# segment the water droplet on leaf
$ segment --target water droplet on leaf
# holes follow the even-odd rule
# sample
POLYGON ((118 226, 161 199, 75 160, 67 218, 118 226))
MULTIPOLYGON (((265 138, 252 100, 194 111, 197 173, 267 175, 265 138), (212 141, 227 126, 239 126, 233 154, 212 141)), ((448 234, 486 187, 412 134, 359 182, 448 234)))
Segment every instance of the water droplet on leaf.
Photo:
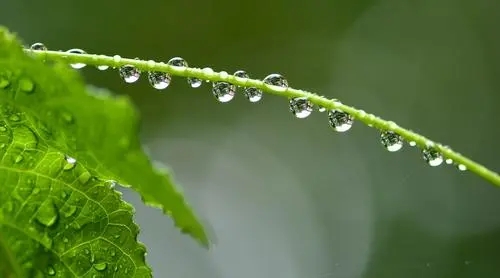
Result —
POLYGON ((47 47, 42 43, 39 42, 32 44, 30 47, 31 50, 43 51, 47 51, 47 47))
POLYGON ((328 113, 329 123, 332 128, 338 132, 343 132, 347 131, 351 128, 353 124, 353 120, 354 120, 352 116, 345 112, 337 110, 330 110, 328 113))
POLYGON ((403 138, 399 135, 392 131, 385 131, 381 133, 381 142, 384 147, 389 151, 391 152, 395 152, 399 150, 403 147, 403 138))
POLYGON ((429 148, 422 150, 423 158, 429 165, 434 167, 437 166, 441 165, 443 161, 443 157, 440 152, 437 151, 437 150, 430 148, 429 148))
POLYGON ((39 223, 47 227, 50 227, 54 225, 58 219, 58 212, 53 202, 49 199, 46 202, 42 203, 42 204, 39 208, 35 218, 39 223))
POLYGON ((17 163, 19 163, 23 161, 24 159, 24 157, 22 155, 18 155, 15 160, 14 162, 17 163))
POLYGON ((140 76, 140 70, 139 70, 135 67, 131 65, 125 65, 121 67, 120 66, 119 73, 123 80, 127 83, 133 83, 139 80, 140 76))
POLYGON ((313 109, 313 105, 307 98, 303 97, 298 97, 300 98, 293 98, 289 100, 289 110, 298 118, 305 118, 309 116, 312 113, 313 109))
POLYGON ((263 79, 263 82, 268 85, 272 86, 271 88, 278 91, 284 91, 289 87, 288 82, 282 75, 278 74, 270 74, 263 79))
POLYGON ((79 175, 78 179, 81 184, 86 184, 90 179, 91 178, 91 174, 87 171, 84 172, 79 175))
POLYGON ((150 84, 156 89, 161 90, 167 88, 169 85, 171 80, 171 76, 167 73, 161 72, 149 72, 148 75, 148 79, 150 84))
POLYGON ((48 266, 47 270, 47 274, 50 276, 54 276, 56 273, 55 269, 51 266, 48 266))
POLYGON ((74 168, 75 168, 76 164, 76 159, 67 155, 66 154, 64 158, 66 162, 66 163, 63 167, 64 170, 70 170, 74 168))
MULTIPOLYGON (((67 53, 78 54, 86 54, 86 52, 84 50, 76 48, 74 48, 67 51, 66 51, 67 53)), ((82 63, 74 63, 69 65, 74 69, 80 69, 86 66, 86 64, 82 63)))
POLYGON ((223 103, 231 101, 234 98, 235 94, 236 86, 227 82, 214 82, 212 91, 214 96, 218 101, 223 103))
POLYGON ((102 263, 95 264, 93 265, 94 269, 98 271, 102 271, 106 270, 107 266, 107 263, 106 262, 102 262, 102 263))

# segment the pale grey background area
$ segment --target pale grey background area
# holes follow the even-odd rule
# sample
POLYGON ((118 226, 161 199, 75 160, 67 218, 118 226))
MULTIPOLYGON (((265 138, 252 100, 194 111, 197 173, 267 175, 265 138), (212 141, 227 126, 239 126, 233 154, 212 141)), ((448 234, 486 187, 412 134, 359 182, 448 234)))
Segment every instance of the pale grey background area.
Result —
MULTIPOLYGON (((125 189, 125 198, 137 207, 136 221, 143 227, 140 238, 149 248, 147 259, 155 271, 155 277, 251 278, 460 277, 498 277, 500 273, 500 191, 477 177, 449 166, 433 168, 424 164, 417 149, 406 146, 403 151, 393 154, 381 148, 376 131, 358 123, 346 134, 336 134, 328 128, 325 115, 316 112, 306 120, 294 119, 288 111, 286 100, 266 95, 261 104, 250 104, 240 95, 230 104, 218 104, 212 96, 206 83, 201 89, 189 89, 184 80, 175 79, 171 87, 164 92, 154 91, 145 80, 131 86, 120 81, 116 72, 100 72, 87 67, 83 72, 88 82, 132 97, 143 115, 142 139, 154 158, 171 168, 186 197, 206 224, 216 244, 209 252, 177 231, 169 220, 157 210, 143 206, 135 193, 125 189)), ((21 1, 1 0, 0 22, 19 34, 29 43, 40 41, 55 49, 83 48, 90 52, 162 60, 181 55, 193 65, 231 72, 243 68, 259 79, 271 72, 284 73, 292 86, 313 91, 362 108, 448 144, 493 169, 500 170, 499 128, 500 54, 500 2, 494 0, 346 1, 167 1, 21 1)))

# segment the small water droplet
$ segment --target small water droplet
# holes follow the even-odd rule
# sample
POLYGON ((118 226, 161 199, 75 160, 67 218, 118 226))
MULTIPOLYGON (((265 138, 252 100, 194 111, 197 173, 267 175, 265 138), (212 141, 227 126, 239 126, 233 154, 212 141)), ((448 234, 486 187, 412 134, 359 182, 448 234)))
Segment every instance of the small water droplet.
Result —
POLYGON ((39 42, 32 44, 30 47, 31 50, 43 51, 47 51, 48 50, 46 46, 42 43, 39 42))
POLYGON ((31 79, 25 78, 20 78, 19 81, 19 90, 25 93, 32 93, 34 90, 35 85, 31 79))
POLYGON ((91 175, 88 171, 84 171, 86 172, 81 173, 79 177, 78 178, 78 179, 81 184, 85 184, 89 181, 92 176, 91 175))
POLYGON ((66 163, 63 167, 64 170, 69 170, 73 169, 76 165, 77 160, 74 158, 67 155, 65 155, 64 158, 66 162, 66 163))
POLYGON ((240 82, 242 82, 249 78, 249 76, 246 72, 242 70, 240 70, 236 71, 233 75, 234 75, 236 80, 240 82))
POLYGON ((343 132, 347 131, 352 127, 354 120, 352 116, 345 112, 337 110, 330 110, 328 113, 329 123, 332 128, 338 132, 343 132))
POLYGON ((120 234, 116 234, 115 233, 114 238, 116 238, 116 239, 120 237, 120 234))
POLYGON ((98 68, 97 69, 101 71, 103 71, 109 69, 109 66, 107 65, 100 65, 96 67, 98 68))
POLYGON ((50 276, 54 276, 56 273, 55 269, 51 266, 48 266, 47 270, 47 274, 50 276))
POLYGON ((450 158, 447 158, 445 161, 446 164, 452 164, 453 162, 454 161, 450 158))
POLYGON ((459 171, 466 171, 467 169, 467 167, 466 166, 462 164, 458 164, 457 167, 459 171))
POLYGON ((227 82, 221 82, 214 82, 212 91, 214 96, 218 101, 223 103, 231 101, 234 98, 235 94, 236 86, 227 82))
POLYGON ((139 70, 135 67, 131 65, 125 65, 121 67, 120 66, 119 73, 123 80, 127 83, 133 83, 139 80, 140 76, 140 70, 139 70))
POLYGON ((47 227, 50 227, 54 225, 58 219, 58 212, 53 202, 49 199, 46 202, 42 203, 37 212, 35 219, 41 224, 47 227))
POLYGON ((312 113, 313 109, 313 105, 307 98, 303 97, 299 97, 297 98, 293 98, 289 100, 289 110, 298 118, 305 118, 309 116, 312 113))
POLYGON ((411 141, 410 140, 409 145, 413 147, 414 146, 416 146, 416 142, 415 141, 411 141))
MULTIPOLYGON (((66 51, 67 53, 80 54, 86 54, 86 52, 84 50, 76 48, 74 48, 66 51)), ((86 64, 82 63, 74 63, 69 65, 74 69, 80 69, 86 66, 86 64)))
POLYGON ((0 149, 4 149, 6 146, 7 145, 3 143, 1 144, 0 145, 0 149))
POLYGON ((325 112, 327 109, 325 107, 319 106, 318 107, 318 111, 321 112, 325 112))
POLYGON ((113 258, 116 254, 115 251, 111 251, 110 254, 113 258))
POLYGON ((392 131, 385 131, 381 133, 381 142, 384 147, 389 151, 391 152, 395 152, 399 150, 403 147, 403 138, 399 135, 392 131))
POLYGON ((64 236, 63 241, 64 243, 68 243, 69 241, 69 239, 65 237, 64 236))
POLYGON ((429 165, 433 167, 441 165, 443 161, 443 156, 436 150, 431 148, 427 148, 427 149, 422 150, 423 158, 429 165))
POLYGON ((15 161, 15 163, 19 163, 23 161, 24 159, 25 158, 21 155, 18 155, 15 159, 14 163, 15 161))
POLYGON ((289 87, 288 82, 282 75, 278 74, 270 74, 263 79, 263 82, 268 85, 272 86, 271 88, 277 91, 284 91, 289 87))
POLYGON ((166 89, 169 85, 171 80, 171 76, 167 73, 163 72, 149 72, 148 74, 148 78, 149 82, 154 88, 159 90, 166 89))
POLYGON ((188 77, 187 80, 188 80, 188 84, 193 88, 197 88, 201 86, 203 82, 202 80, 194 77, 188 77))
POLYGON ((107 263, 105 262, 101 262, 103 263, 98 263, 93 265, 94 269, 98 271, 104 271, 107 267, 107 263))
POLYGON ((262 99, 263 95, 263 92, 259 89, 254 87, 244 88, 244 95, 250 102, 254 103, 258 102, 262 99))

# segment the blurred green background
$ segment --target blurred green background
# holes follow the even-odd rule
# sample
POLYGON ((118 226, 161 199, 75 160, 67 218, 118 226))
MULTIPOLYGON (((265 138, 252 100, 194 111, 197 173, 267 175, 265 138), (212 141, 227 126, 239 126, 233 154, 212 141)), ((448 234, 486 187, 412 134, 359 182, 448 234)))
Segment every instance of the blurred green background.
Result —
MULTIPOLYGON (((170 220, 155 209, 144 207, 134 192, 125 190, 125 198, 137 206, 136 220, 142 227, 140 238, 149 248, 147 258, 157 277, 251 278, 450 277, 500 277, 500 190, 468 172, 460 172, 448 164, 433 169, 424 163, 418 150, 407 146, 396 154, 387 152, 381 145, 376 131, 358 123, 346 134, 337 134, 329 128, 324 114, 315 113, 305 120, 295 119, 288 110, 287 100, 266 94, 260 104, 250 104, 240 94, 230 103, 220 104, 212 97, 209 84, 191 90, 184 79, 176 78, 165 92, 152 89, 144 78, 135 84, 124 84, 116 71, 100 72, 88 66, 82 71, 88 83, 131 96, 143 115, 142 139, 153 157, 171 168, 186 197, 206 224, 216 244, 209 252, 177 231, 170 220)), ((191 65, 233 72, 242 68, 258 79, 276 71, 286 76, 291 86, 309 90, 361 108, 447 144, 495 170, 500 170, 499 126, 500 82, 500 2, 495 0, 434 0, 228 1, 158 1, 49 1, 1 0, 0 23, 20 35, 27 43, 44 42, 51 50, 82 48, 88 52, 165 61, 175 56, 184 57, 191 65)))

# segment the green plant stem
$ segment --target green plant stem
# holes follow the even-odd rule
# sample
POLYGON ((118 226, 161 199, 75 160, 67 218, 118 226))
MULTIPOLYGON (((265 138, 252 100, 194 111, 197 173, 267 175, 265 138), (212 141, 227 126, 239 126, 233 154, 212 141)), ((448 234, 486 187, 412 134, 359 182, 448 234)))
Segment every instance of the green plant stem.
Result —
POLYGON ((340 110, 348 113, 359 121, 364 123, 369 126, 382 130, 393 131, 409 142, 413 140, 419 148, 432 148, 438 151, 446 158, 452 159, 455 164, 462 165, 469 171, 476 174, 495 185, 500 187, 500 175, 480 164, 464 156, 448 147, 433 141, 408 129, 399 126, 394 122, 385 120, 372 114, 367 113, 362 110, 343 104, 336 100, 332 100, 307 91, 290 88, 283 88, 266 84, 262 80, 238 78, 225 72, 217 72, 205 69, 186 67, 177 67, 158 62, 124 58, 117 56, 110 56, 90 54, 77 54, 58 51, 40 51, 26 50, 26 52, 44 59, 62 60, 68 63, 82 63, 95 66, 106 65, 116 68, 126 65, 131 65, 142 71, 152 71, 165 72, 175 76, 188 77, 195 77, 207 81, 224 81, 242 87, 255 87, 267 93, 289 98, 304 97, 314 104, 330 110, 340 110))

